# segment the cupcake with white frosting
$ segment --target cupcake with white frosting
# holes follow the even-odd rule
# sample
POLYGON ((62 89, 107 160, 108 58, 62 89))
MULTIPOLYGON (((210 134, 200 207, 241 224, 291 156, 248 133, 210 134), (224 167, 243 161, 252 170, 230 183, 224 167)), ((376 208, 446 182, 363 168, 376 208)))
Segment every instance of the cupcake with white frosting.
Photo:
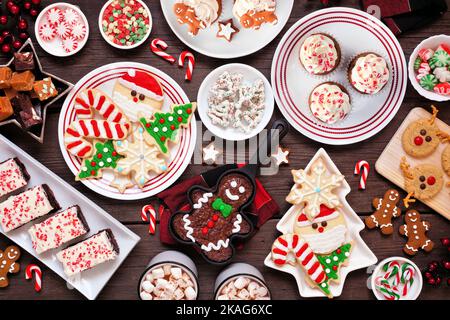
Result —
POLYGON ((308 73, 315 75, 323 75, 328 74, 335 70, 338 67, 341 60, 341 53, 339 45, 333 37, 320 33, 310 35, 310 36, 305 39, 300 48, 299 56, 301 63, 308 73))
POLYGON ((372 95, 378 93, 387 83, 390 77, 390 73, 385 59, 379 55, 371 52, 363 53, 358 55, 352 60, 348 69, 348 79, 354 89, 363 94, 372 95))
POLYGON ((325 82, 314 88, 309 97, 309 103, 310 109, 315 118, 327 124, 333 124, 343 120, 352 109, 350 96, 345 88, 340 84, 333 82, 325 82))
POLYGON ((233 7, 233 14, 240 22, 243 27, 247 29, 258 29, 264 24, 270 24, 274 25, 278 23, 278 18, 275 12, 276 10, 276 0, 235 0, 233 7))

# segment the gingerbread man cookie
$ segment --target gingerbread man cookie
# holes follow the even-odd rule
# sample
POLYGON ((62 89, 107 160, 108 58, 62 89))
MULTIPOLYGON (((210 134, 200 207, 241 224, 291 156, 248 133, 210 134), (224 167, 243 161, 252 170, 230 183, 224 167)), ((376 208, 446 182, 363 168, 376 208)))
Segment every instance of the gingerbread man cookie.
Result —
POLYGON ((8 246, 4 252, 0 250, 0 288, 7 287, 9 284, 8 273, 14 274, 20 272, 20 264, 16 262, 20 257, 21 253, 19 248, 16 246, 8 246))
POLYGON ((243 27, 247 29, 251 28, 258 29, 265 23, 273 24, 275 25, 278 21, 278 19, 276 15, 273 11, 263 11, 259 12, 255 12, 257 13, 250 12, 243 15, 240 19, 240 21, 243 27))
POLYGON ((400 227, 399 232, 402 235, 408 237, 408 242, 404 245, 403 251, 407 254, 413 256, 421 249, 426 252, 430 252, 434 248, 434 243, 426 236, 426 232, 430 230, 431 224, 426 221, 422 221, 420 214, 415 210, 409 210, 405 215, 405 224, 400 227))
POLYGON ((380 228, 382 234, 389 235, 393 233, 392 219, 401 215, 401 209, 397 205, 400 200, 400 196, 397 190, 391 189, 386 191, 386 192, 383 198, 373 198, 373 206, 376 210, 374 213, 365 219, 365 225, 370 229, 376 228, 374 227, 380 228))
POLYGON ((181 242, 188 244, 194 244, 200 248, 203 255, 208 260, 214 263, 224 263, 228 261, 232 258, 234 251, 231 244, 232 237, 240 235, 242 237, 248 236, 252 229, 251 224, 242 210, 250 204, 253 199, 255 187, 253 181, 241 172, 234 170, 223 175, 218 184, 215 190, 206 189, 199 187, 195 187, 189 191, 189 195, 192 205, 192 211, 188 213, 184 212, 180 212, 173 216, 170 224, 172 233, 181 242))
POLYGON ((197 35, 200 29, 204 29, 205 25, 198 19, 194 9, 185 4, 181 3, 176 3, 174 6, 174 12, 177 18, 177 21, 181 24, 187 24, 188 28, 188 33, 193 36, 197 35))

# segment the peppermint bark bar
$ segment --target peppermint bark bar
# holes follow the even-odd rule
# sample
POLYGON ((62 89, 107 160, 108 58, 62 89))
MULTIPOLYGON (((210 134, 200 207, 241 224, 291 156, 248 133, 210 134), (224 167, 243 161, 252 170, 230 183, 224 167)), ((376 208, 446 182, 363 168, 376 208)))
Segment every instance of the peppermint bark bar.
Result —
POLYGON ((0 223, 4 232, 8 232, 17 228, 35 219, 60 209, 60 207, 48 185, 44 184, 34 187, 18 195, 10 197, 7 200, 0 204, 0 223))
POLYGON ((83 215, 79 206, 73 206, 63 211, 58 213, 42 222, 31 227, 28 231, 31 237, 33 247, 36 251, 39 254, 58 247, 89 232, 89 227, 83 215))
POLYGON ((112 232, 110 229, 106 229, 100 231, 96 234, 83 241, 73 245, 57 253, 57 258, 63 265, 65 274, 70 277, 92 268, 105 262, 115 260, 119 253, 119 248, 112 232))
POLYGON ((17 158, 11 158, 1 163, 0 164, 0 197, 4 196, 13 192, 27 185, 30 178, 30 176, 22 162, 17 158))

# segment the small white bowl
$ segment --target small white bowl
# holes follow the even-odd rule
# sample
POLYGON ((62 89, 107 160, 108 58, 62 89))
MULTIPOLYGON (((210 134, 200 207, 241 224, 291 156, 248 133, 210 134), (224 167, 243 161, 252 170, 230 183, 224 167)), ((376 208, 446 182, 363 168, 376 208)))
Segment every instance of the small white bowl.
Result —
POLYGON ((381 274, 383 266, 387 263, 394 261, 398 261, 401 263, 407 263, 413 266, 415 270, 414 278, 414 282, 409 291, 406 297, 402 297, 401 300, 416 300, 419 296, 422 290, 423 284, 423 280, 421 272, 417 265, 410 260, 403 257, 391 257, 386 259, 385 259, 378 264, 374 270, 371 277, 370 281, 370 285, 373 292, 375 296, 378 300, 386 300, 380 292, 376 289, 375 280, 376 277, 381 274))
POLYGON ((442 34, 440 35, 433 36, 422 41, 415 49, 411 55, 409 59, 408 69, 409 79, 411 83, 417 92, 422 96, 430 100, 439 102, 446 101, 450 101, 450 96, 446 96, 436 93, 433 91, 429 91, 422 88, 416 78, 416 73, 414 69, 414 63, 418 55, 419 50, 426 48, 430 48, 434 50, 442 43, 450 44, 450 36, 442 34))
POLYGON ((216 136, 225 140, 238 141, 249 139, 260 133, 268 124, 272 116, 274 109, 274 98, 272 88, 266 77, 258 70, 246 64, 233 63, 224 65, 212 71, 203 81, 198 91, 197 104, 197 108, 201 119, 204 125, 216 136), (208 100, 210 88, 212 87, 219 76, 226 71, 233 73, 239 73, 243 74, 244 82, 250 82, 252 83, 258 79, 262 79, 264 83, 266 100, 265 103, 266 108, 262 120, 255 129, 248 133, 242 132, 238 129, 232 128, 226 128, 213 124, 210 117, 206 114, 209 108, 208 100))
POLYGON ((130 46, 123 45, 118 45, 110 41, 105 33, 104 34, 102 23, 104 12, 106 9, 114 0, 110 0, 105 3, 100 12, 98 20, 99 30, 104 40, 110 45, 116 48, 124 50, 134 49, 134 48, 138 47, 143 44, 147 40, 151 33, 153 25, 153 22, 151 12, 147 5, 142 1, 140 0, 134 0, 136 1, 142 5, 144 9, 148 12, 149 20, 149 27, 147 31, 147 33, 141 41, 134 44, 130 46))
POLYGON ((68 3, 62 2, 58 2, 48 6, 44 8, 38 16, 35 23, 35 36, 39 44, 43 50, 50 54, 54 56, 60 57, 64 57, 71 56, 79 52, 85 45, 89 37, 89 25, 88 21, 86 17, 79 7, 68 3), (74 10, 78 13, 86 27, 86 34, 83 40, 79 44, 77 49, 70 52, 66 52, 62 47, 61 40, 57 37, 51 41, 44 41, 39 35, 39 28, 42 24, 42 20, 45 19, 45 15, 47 11, 55 7, 58 7, 64 9, 70 8, 74 10))

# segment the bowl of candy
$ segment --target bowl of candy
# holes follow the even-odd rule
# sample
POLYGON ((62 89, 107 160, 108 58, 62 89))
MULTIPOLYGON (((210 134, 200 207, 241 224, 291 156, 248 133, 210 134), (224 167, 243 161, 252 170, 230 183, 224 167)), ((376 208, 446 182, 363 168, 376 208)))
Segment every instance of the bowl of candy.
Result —
POLYGON ((119 49, 132 49, 137 47, 144 43, 150 35, 153 23, 150 10, 144 2, 140 0, 109 0, 104 5, 99 15, 99 29, 105 41, 112 46, 119 49))
POLYGON ((450 36, 446 35, 437 35, 426 39, 417 46, 411 55, 409 61, 408 70, 410 82, 418 93, 422 96, 430 100, 442 102, 441 101, 450 101, 450 36))

